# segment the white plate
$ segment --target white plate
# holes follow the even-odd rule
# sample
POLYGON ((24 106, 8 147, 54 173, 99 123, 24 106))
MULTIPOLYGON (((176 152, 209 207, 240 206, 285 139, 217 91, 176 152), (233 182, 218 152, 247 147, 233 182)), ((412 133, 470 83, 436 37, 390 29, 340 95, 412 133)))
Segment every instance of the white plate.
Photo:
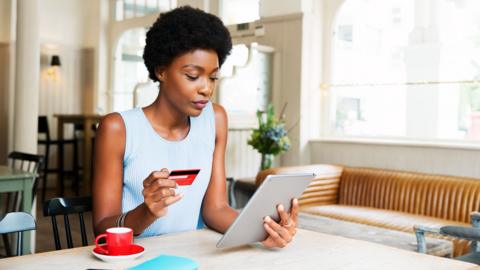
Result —
POLYGON ((137 258, 144 254, 145 251, 129 255, 120 255, 116 256, 106 255, 98 253, 93 250, 92 249, 92 254, 96 257, 106 262, 118 262, 123 261, 136 259, 137 258))

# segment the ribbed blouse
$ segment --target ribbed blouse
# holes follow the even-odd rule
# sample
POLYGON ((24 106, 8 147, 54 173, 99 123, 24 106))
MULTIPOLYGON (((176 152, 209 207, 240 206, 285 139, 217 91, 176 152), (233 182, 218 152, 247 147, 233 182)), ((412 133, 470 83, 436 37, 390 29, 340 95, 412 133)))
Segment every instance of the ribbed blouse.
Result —
POLYGON ((203 198, 210 180, 215 140, 215 122, 213 106, 210 101, 198 117, 190 117, 190 128, 186 137, 178 141, 169 141, 160 136, 154 129, 141 108, 137 108, 120 113, 125 124, 126 130, 126 142, 123 163, 123 178, 122 209, 124 213, 133 209, 145 201, 142 194, 143 182, 151 172, 166 168, 170 171, 181 169, 201 169, 192 185, 188 186, 178 186, 177 193, 183 193, 184 197, 179 201, 169 206, 166 215, 158 219, 142 232, 141 237, 193 230, 204 226, 201 214, 201 207, 203 198))

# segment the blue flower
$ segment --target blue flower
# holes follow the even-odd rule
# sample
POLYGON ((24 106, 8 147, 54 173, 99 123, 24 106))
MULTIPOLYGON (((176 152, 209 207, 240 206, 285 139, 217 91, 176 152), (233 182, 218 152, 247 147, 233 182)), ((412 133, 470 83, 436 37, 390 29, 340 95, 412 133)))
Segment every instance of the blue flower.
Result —
POLYGON ((274 111, 273 106, 269 104, 266 112, 257 111, 257 116, 259 124, 258 128, 253 130, 250 139, 248 140, 248 144, 255 148, 258 151, 263 154, 271 154, 275 155, 279 154, 288 150, 290 146, 290 141, 287 135, 283 118, 279 119, 274 116, 274 111))

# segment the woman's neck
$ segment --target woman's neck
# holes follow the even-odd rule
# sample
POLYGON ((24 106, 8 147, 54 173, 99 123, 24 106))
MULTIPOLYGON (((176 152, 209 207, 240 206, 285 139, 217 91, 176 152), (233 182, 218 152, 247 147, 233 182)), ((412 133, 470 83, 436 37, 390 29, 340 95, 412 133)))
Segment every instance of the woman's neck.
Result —
POLYGON ((183 113, 179 110, 172 104, 168 100, 168 99, 159 94, 156 100, 150 105, 142 109, 155 130, 163 137, 176 140, 184 138, 188 133, 190 126, 189 120, 189 116, 183 113))

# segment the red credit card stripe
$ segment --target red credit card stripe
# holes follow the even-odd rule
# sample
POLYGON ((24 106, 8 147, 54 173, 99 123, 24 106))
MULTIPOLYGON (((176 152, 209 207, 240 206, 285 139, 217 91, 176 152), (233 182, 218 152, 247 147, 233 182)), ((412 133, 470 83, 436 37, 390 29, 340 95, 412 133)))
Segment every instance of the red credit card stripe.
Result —
POLYGON ((188 177, 184 178, 176 179, 176 183, 179 185, 191 185, 193 182, 196 176, 197 175, 189 175, 188 177))

